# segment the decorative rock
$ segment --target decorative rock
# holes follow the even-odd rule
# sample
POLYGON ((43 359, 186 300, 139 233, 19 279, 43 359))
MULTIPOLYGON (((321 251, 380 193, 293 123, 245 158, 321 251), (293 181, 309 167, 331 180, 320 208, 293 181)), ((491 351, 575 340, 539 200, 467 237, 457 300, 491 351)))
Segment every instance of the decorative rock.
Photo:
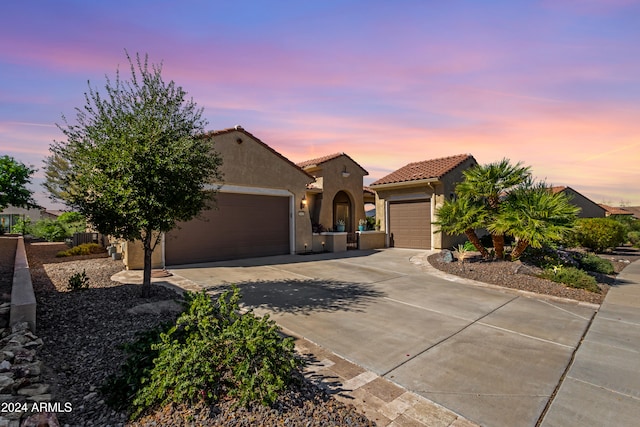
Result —
POLYGON ((35 384, 25 387, 24 387, 18 390, 18 394, 26 396, 33 396, 40 395, 48 393, 49 389, 49 386, 45 384, 35 384))
POLYGON ((90 400, 94 399, 97 395, 97 392, 91 392, 83 397, 83 400, 87 401, 90 400))
POLYGON ((452 253, 450 250, 444 249, 440 252, 440 255, 442 259, 442 261, 446 263, 450 263, 453 262, 454 258, 452 253))
POLYGON ((11 364, 8 360, 2 360, 4 361, 0 362, 0 372, 5 372, 9 371, 12 365, 11 364))
POLYGON ((14 324, 11 329, 13 334, 14 333, 22 331, 28 331, 29 329, 29 324, 26 322, 19 322, 15 324, 14 324))
POLYGON ((31 348, 38 347, 43 345, 43 343, 42 339, 38 338, 36 340, 30 341, 24 344, 24 347, 27 348, 31 348))
POLYGON ((14 383, 14 381, 11 377, 4 375, 0 375, 0 392, 5 392, 10 391, 14 383))
POLYGON ((37 402, 47 402, 51 401, 52 397, 52 395, 47 393, 48 394, 44 394, 26 397, 28 401, 37 402))
POLYGON ((4 358, 4 360, 10 361, 14 360, 15 354, 11 351, 5 349, 2 353, 4 358))
POLYGON ((17 351, 16 351, 14 359, 14 364, 33 362, 35 358, 35 351, 33 350, 26 349, 22 349, 17 351))
POLYGON ((31 416, 24 420, 21 427, 61 427, 58 421, 55 413, 40 413, 31 416))

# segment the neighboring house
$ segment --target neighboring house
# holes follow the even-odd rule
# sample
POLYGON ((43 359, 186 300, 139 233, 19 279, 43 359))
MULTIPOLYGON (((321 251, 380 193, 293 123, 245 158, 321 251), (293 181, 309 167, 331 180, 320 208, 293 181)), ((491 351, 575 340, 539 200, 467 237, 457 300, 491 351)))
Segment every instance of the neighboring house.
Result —
POLYGON ((633 218, 640 220, 640 206, 626 206, 625 205, 624 210, 631 212, 633 214, 633 218))
POLYGON ((605 212, 606 217, 612 217, 610 216, 619 217, 633 217, 634 213, 629 210, 627 210, 626 206, 625 208, 621 207, 614 207, 603 204, 599 204, 599 206, 603 208, 605 212))
MULTIPOLYGON (((178 224, 178 228, 166 233, 164 240, 164 265, 170 265, 225 260, 302 252, 312 233, 310 221, 306 210, 298 209, 306 195, 307 185, 314 181, 313 177, 240 126, 235 128, 210 132, 214 142, 214 150, 221 155, 223 162, 221 169, 224 181, 216 196, 216 208, 205 211, 196 219, 178 224)), ((211 189, 216 188, 218 183, 212 183, 211 189)))
POLYGON ((460 240, 460 236, 450 236, 435 232, 435 228, 432 224, 436 219, 435 212, 444 200, 454 196, 455 186, 463 180, 462 171, 478 164, 471 154, 462 154, 453 156, 411 163, 374 182, 370 186, 376 193, 376 218, 380 221, 381 227, 387 234, 387 246, 394 247, 425 249, 434 249, 449 248, 460 240))
POLYGON ((6 232, 10 232, 19 220, 24 220, 28 218, 34 223, 44 218, 54 219, 58 216, 41 208, 28 209, 24 208, 9 206, 0 212, 0 224, 6 232))
POLYGON ((321 225, 324 230, 336 229, 336 224, 340 220, 345 222, 345 231, 351 233, 357 231, 358 221, 365 218, 364 206, 366 193, 368 203, 376 198, 371 190, 367 191, 363 187, 363 177, 369 173, 350 157, 344 153, 337 153, 297 163, 298 167, 302 168, 305 172, 314 177, 315 181, 308 186, 306 198, 312 223, 317 232, 321 225))
POLYGON ((584 218, 600 218, 606 216, 606 210, 601 206, 589 199, 570 187, 566 186, 554 186, 550 188, 554 194, 559 193, 563 193, 568 196, 572 204, 580 208, 580 211, 577 217, 584 218))

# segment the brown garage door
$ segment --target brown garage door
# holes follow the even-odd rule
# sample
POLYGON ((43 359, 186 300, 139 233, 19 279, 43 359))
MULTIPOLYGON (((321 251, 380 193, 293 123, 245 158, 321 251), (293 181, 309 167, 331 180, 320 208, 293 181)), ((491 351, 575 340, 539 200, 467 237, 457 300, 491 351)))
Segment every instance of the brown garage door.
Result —
POLYGON ((431 249, 430 199, 417 201, 397 202, 389 204, 389 220, 390 246, 404 248, 431 249))
POLYGON ((201 218, 179 224, 180 228, 167 233, 165 241, 165 259, 167 265, 226 260, 253 257, 286 254, 290 253, 289 222, 289 197, 284 197, 223 193, 217 193, 217 209, 205 211, 201 214, 201 218))

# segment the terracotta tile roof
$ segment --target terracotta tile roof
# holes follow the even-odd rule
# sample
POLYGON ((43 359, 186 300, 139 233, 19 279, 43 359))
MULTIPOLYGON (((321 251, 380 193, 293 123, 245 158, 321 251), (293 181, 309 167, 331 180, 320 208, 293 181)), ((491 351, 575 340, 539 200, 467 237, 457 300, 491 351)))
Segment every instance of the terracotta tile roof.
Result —
POLYGON ((633 215, 633 212, 631 212, 620 207, 614 207, 603 204, 597 204, 601 207, 606 210, 609 215, 633 215))
POLYGON ((327 161, 334 159, 343 155, 345 154, 341 152, 338 153, 336 153, 317 158, 312 159, 297 163, 297 166, 304 168, 312 166, 317 166, 327 161))
POLYGON ((453 156, 411 163, 372 183, 371 186, 412 181, 426 179, 439 179, 468 159, 476 160, 470 154, 461 154, 453 156))
POLYGON ((569 187, 563 186, 552 186, 551 188, 550 186, 550 191, 554 194, 561 192, 567 189, 569 187))
POLYGON ((374 190, 367 186, 363 186, 363 190, 365 193, 369 193, 375 195, 375 190, 374 190))
POLYGON ((363 171, 366 176, 368 173, 365 169, 349 156, 343 152, 338 152, 340 153, 335 153, 321 157, 304 161, 297 163, 297 166, 303 169, 306 169, 319 166, 324 163, 342 156, 344 156, 351 160, 354 163, 363 171))
POLYGON ((210 131, 205 133, 204 136, 210 136, 215 137, 216 135, 220 135, 233 132, 240 132, 245 134, 264 146, 267 149, 288 163, 295 168, 299 170, 310 178, 314 180, 316 179, 309 174, 300 167, 265 143, 255 136, 240 126, 234 127, 216 131, 210 131))

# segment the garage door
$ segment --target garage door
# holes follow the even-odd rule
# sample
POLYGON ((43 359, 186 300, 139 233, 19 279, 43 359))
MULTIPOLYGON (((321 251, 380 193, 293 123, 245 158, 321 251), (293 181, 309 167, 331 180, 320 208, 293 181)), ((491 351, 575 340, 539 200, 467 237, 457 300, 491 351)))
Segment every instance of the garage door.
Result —
POLYGON ((202 212, 201 218, 179 224, 179 228, 167 233, 165 241, 165 260, 168 265, 215 261, 284 254, 290 253, 289 198, 283 197, 225 193, 217 193, 217 209, 202 212))
POLYGON ((390 246, 402 248, 431 249, 430 200, 418 200, 420 201, 401 202, 389 203, 389 220, 390 246))

